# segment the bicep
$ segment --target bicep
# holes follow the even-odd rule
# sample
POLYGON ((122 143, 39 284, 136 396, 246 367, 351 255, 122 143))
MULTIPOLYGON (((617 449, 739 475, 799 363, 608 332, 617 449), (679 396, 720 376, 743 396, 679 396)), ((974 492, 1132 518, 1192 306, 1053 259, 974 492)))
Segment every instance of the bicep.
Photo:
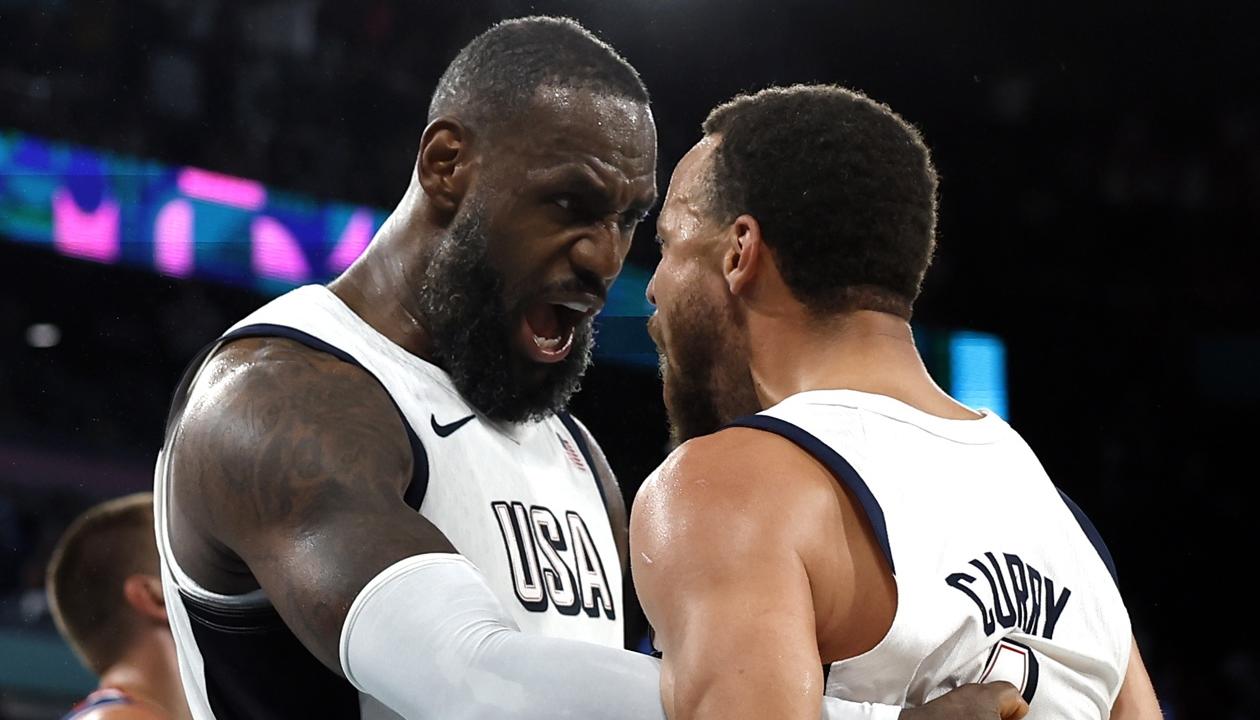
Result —
POLYGON ((822 680, 809 579, 805 567, 791 546, 737 519, 716 522, 673 514, 665 515, 650 501, 637 505, 632 522, 633 566, 642 604, 657 633, 656 643, 663 653, 662 696, 673 720, 700 718, 818 718, 822 693, 822 680))
POLYGON ((818 714, 822 691, 822 674, 815 633, 812 603, 803 568, 786 558, 776 561, 749 561, 741 572, 729 567, 718 572, 699 575, 674 590, 679 600, 666 603, 671 619, 667 636, 662 639, 662 649, 670 673, 674 718, 815 718, 818 714))
POLYGON ((1163 716, 1151 681, 1142 659, 1135 639, 1134 639, 1124 681, 1114 704, 1111 717, 1117 720, 1158 720, 1163 716))
POLYGON ((256 360, 247 372, 223 374, 223 384, 204 394, 216 402, 190 406, 182 426, 175 473, 200 489, 201 512, 211 537, 242 560, 296 637, 327 666, 339 672, 338 645, 344 616, 360 590, 382 570, 401 559, 426 552, 454 552, 450 544, 434 526, 405 504, 403 497, 411 472, 412 457, 401 419, 382 387, 363 371, 318 353, 281 346, 256 360))

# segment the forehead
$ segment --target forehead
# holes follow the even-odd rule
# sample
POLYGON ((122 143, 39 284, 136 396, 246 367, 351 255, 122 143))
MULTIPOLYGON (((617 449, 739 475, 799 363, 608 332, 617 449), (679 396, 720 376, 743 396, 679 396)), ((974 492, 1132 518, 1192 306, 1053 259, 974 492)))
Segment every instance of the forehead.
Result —
POLYGON ((569 88, 541 87, 534 101, 515 125, 517 129, 504 141, 523 163, 526 176, 543 173, 557 166, 576 162, 590 166, 600 174, 612 174, 627 182, 648 182, 654 186, 656 154, 656 129, 649 107, 631 100, 569 88))
POLYGON ((709 189, 707 172, 715 149, 720 139, 714 136, 706 136, 688 151, 674 169, 659 218, 662 229, 684 231, 697 228, 703 223, 707 206, 709 189))

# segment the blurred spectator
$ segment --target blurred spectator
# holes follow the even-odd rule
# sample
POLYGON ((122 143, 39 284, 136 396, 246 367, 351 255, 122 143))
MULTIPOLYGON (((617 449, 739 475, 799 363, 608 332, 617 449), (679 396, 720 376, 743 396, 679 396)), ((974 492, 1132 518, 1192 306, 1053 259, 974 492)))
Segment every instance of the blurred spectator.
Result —
POLYGON ((56 546, 47 571, 47 594, 57 627, 86 666, 100 678, 100 686, 66 717, 78 720, 176 720, 191 717, 184 700, 174 644, 167 617, 155 537, 152 494, 138 493, 102 503, 86 512, 73 522, 56 546))

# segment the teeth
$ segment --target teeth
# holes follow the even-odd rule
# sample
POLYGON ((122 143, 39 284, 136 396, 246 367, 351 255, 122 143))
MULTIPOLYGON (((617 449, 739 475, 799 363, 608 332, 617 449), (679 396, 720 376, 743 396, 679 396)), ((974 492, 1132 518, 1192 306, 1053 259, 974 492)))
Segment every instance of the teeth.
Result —
POLYGON ((546 351, 554 351, 559 349, 561 345, 561 338, 545 338, 540 336, 534 335, 533 340, 538 347, 546 351))
POLYGON ((568 301, 570 302, 553 303, 577 312, 584 313, 588 312, 593 306, 589 304, 575 301, 568 301))

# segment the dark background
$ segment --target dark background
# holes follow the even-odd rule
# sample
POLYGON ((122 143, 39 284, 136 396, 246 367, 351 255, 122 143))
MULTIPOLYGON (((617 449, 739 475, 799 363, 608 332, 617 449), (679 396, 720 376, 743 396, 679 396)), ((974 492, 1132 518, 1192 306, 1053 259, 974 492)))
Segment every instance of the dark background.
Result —
MULTIPOLYGON (((738 92, 777 83, 822 81, 846 84, 887 103, 923 130, 943 177, 939 252, 917 312, 919 324, 993 331, 1007 341, 1012 422, 1038 453, 1050 474, 1090 514, 1110 545, 1143 651, 1169 716, 1257 717, 1260 685, 1252 596, 1242 585, 1253 577, 1252 442, 1260 400, 1260 327, 1253 267, 1260 258, 1260 64, 1253 4, 1196 2, 927 3, 862 1, 624 0, 617 2, 491 2, 132 0, 0 0, 0 125, 56 139, 239 175, 319 197, 391 208, 405 188, 434 81, 460 47, 496 19, 534 13, 571 15, 602 36, 637 66, 652 93, 660 136, 661 190, 709 108, 738 92)), ((197 347, 266 299, 246 291, 83 263, 0 241, 0 627, 48 632, 38 592, 49 546, 71 516, 96 499, 147 486, 169 390, 197 347), (39 321, 59 324, 64 336, 55 349, 28 348, 23 333, 39 321)), ((604 445, 629 495, 664 454, 664 420, 654 373, 605 363, 593 370, 575 407, 604 445)), ((0 717, 49 717, 59 699, 0 686, 0 717)), ((630 260, 650 269, 656 252, 644 227, 630 260)))

